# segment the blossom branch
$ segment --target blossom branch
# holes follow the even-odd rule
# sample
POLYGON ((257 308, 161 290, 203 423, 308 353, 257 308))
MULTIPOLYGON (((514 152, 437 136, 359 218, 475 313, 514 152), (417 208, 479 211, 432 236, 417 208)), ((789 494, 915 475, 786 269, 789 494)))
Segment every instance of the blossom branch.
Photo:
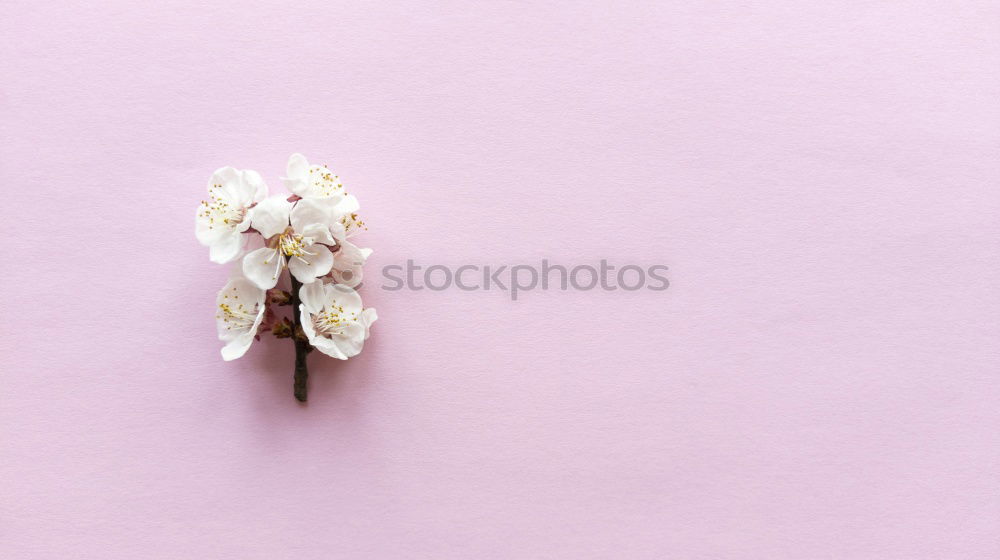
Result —
POLYGON ((219 339, 225 344, 220 353, 226 361, 243 357, 253 341, 261 341, 261 334, 270 331, 275 338, 292 338, 296 352, 292 392, 298 401, 307 402, 308 377, 307 356, 312 350, 343 361, 360 353, 378 314, 372 308, 365 308, 355 288, 361 284, 363 265, 372 251, 347 241, 365 228, 357 213, 359 206, 357 198, 346 193, 339 178, 325 166, 310 164, 302 154, 292 154, 287 163, 287 176, 281 179, 293 194, 268 196, 268 187, 258 172, 226 167, 216 170, 209 179, 208 194, 196 211, 195 234, 199 242, 208 247, 210 260, 220 264, 235 263, 230 279, 216 297, 216 324, 219 339), (291 276, 291 293, 276 287, 285 271, 291 276), (274 311, 283 305, 292 307, 292 317, 278 320, 274 311), (259 247, 247 252, 249 238, 255 238, 259 247))

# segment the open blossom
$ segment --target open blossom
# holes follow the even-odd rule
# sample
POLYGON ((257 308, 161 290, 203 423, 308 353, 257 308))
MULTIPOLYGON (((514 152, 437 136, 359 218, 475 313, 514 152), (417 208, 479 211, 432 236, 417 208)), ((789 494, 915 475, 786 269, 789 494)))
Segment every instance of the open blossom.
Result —
POLYGON ((226 263, 237 259, 242 253, 245 241, 242 234, 250 227, 253 206, 267 196, 267 185, 257 172, 250 170, 240 170, 230 167, 223 167, 214 172, 210 179, 208 187, 209 197, 199 205, 196 216, 196 236, 199 242, 210 248, 210 259, 217 263, 226 263))
POLYGON ((353 288, 357 287, 363 281, 363 266, 373 251, 369 248, 360 248, 348 241, 340 240, 334 255, 334 261, 329 276, 337 284, 341 284, 353 288))
POLYGON ((265 299, 265 292, 243 277, 233 277, 218 294, 216 320, 219 339, 226 343, 221 352, 225 360, 234 360, 244 355, 252 343, 265 317, 266 312, 265 299))
POLYGON ((354 288, 361 283, 363 276, 363 266, 373 249, 360 248, 346 239, 365 229, 364 222, 360 220, 357 213, 359 206, 357 199, 352 195, 348 195, 331 208, 330 229, 339 246, 334 253, 334 262, 329 275, 336 283, 341 284, 354 288))
POLYGON ((266 246, 251 252, 243 258, 243 273, 259 287, 266 290, 275 286, 286 264, 290 272, 298 281, 307 284, 328 273, 331 269, 334 259, 329 247, 337 245, 329 230, 330 212, 325 203, 310 199, 303 199, 293 203, 279 197, 272 197, 260 202, 254 210, 252 225, 265 239, 266 246))
POLYGON ((317 283, 303 285, 300 291, 301 304, 299 309, 302 328, 311 345, 325 354, 338 359, 346 359, 361 353, 365 340, 370 336, 370 326, 378 319, 374 308, 363 309, 360 295, 353 289, 342 285, 317 283))
POLYGON ((289 157, 286 172, 287 176, 282 179, 287 188, 296 195, 303 198, 325 198, 340 199, 345 195, 343 185, 338 176, 334 175, 325 165, 311 165, 303 155, 296 153, 289 157))
POLYGON ((346 195, 335 204, 327 203, 326 207, 330 210, 330 229, 335 238, 339 240, 351 237, 367 229, 364 222, 359 217, 358 212, 360 205, 356 197, 352 195, 346 195))

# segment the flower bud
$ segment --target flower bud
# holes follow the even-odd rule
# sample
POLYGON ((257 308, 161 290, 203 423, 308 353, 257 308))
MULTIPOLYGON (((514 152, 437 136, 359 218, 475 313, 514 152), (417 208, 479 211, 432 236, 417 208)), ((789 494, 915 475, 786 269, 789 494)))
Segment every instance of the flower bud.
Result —
POLYGON ((294 326, 288 318, 283 318, 282 321, 276 323, 271 330, 276 338, 290 338, 294 331, 294 326))
POLYGON ((283 306, 291 304, 291 295, 288 291, 272 288, 267 293, 268 302, 275 305, 283 306))

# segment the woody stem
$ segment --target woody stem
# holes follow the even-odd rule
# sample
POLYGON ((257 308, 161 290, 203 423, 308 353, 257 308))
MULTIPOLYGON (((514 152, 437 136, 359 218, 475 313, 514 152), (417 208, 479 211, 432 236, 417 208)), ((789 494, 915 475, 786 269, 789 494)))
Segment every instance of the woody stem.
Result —
POLYGON ((307 353, 311 350, 310 345, 301 327, 301 320, 299 292, 302 284, 291 275, 291 304, 294 321, 294 330, 292 338, 294 342, 296 355, 295 360, 293 389, 295 398, 301 402, 307 402, 307 387, 308 371, 306 359, 307 353))

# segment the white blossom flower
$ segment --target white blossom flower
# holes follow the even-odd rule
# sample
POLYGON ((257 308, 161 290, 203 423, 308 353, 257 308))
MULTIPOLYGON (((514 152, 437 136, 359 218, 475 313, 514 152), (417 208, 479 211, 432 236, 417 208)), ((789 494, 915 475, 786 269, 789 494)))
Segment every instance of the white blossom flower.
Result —
POLYGON ((367 229, 364 222, 359 218, 358 211, 360 207, 359 203, 356 197, 352 195, 346 195, 335 204, 326 203, 330 211, 330 229, 335 238, 339 240, 351 237, 367 229))
POLYGON ((210 260, 220 264, 235 260, 242 254, 245 240, 242 235, 250 226, 253 205, 267 196, 267 186, 259 174, 251 170, 240 170, 230 167, 223 167, 214 172, 208 184, 209 199, 202 202, 197 211, 196 218, 196 236, 199 242, 210 248, 210 260))
POLYGON ((364 222, 359 219, 357 212, 359 205, 357 199, 352 195, 347 195, 344 199, 331 208, 330 229, 339 246, 334 253, 334 260, 330 276, 336 283, 347 285, 352 288, 356 287, 361 283, 363 276, 363 266, 373 249, 358 247, 346 239, 365 229, 364 222))
POLYGON ((327 274, 332 269, 333 255, 328 246, 337 245, 329 230, 330 211, 322 201, 303 199, 293 203, 279 197, 271 197, 259 203, 254 210, 252 225, 266 240, 266 246, 249 253, 243 258, 243 271, 247 278, 259 287, 266 290, 275 286, 282 271, 286 265, 293 276, 304 284, 312 283, 319 277, 327 274))
POLYGON ((233 277, 218 294, 216 322, 219 339, 226 343, 221 352, 225 361, 234 360, 244 355, 252 343, 265 316, 265 292, 243 277, 233 277))
POLYGON ((283 177, 282 181, 291 192, 303 198, 328 198, 339 200, 345 195, 343 185, 338 176, 334 175, 325 165, 311 165, 303 155, 297 153, 290 156, 286 171, 287 177, 283 177))
POLYGON ((360 248, 347 240, 339 240, 337 250, 333 252, 334 259, 332 268, 328 276, 337 284, 342 284, 352 288, 356 287, 363 281, 363 266, 373 250, 369 248, 360 248))
POLYGON ((370 336, 370 326, 378 319, 374 308, 363 309, 361 297, 354 289, 341 285, 316 283, 304 285, 300 290, 300 316, 303 330, 311 345, 325 354, 338 359, 346 359, 362 352, 364 341, 370 336))

